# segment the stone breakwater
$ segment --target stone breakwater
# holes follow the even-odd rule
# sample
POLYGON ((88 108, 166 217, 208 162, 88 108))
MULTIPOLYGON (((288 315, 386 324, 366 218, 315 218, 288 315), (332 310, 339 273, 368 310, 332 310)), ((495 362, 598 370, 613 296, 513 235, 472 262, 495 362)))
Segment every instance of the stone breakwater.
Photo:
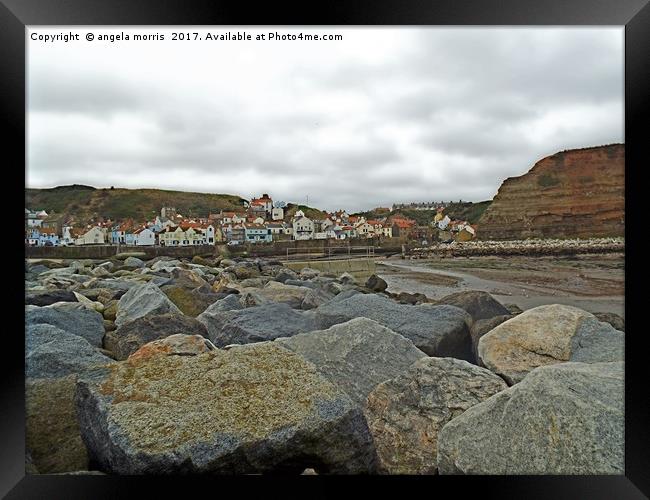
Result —
POLYGON ((465 242, 453 242, 449 244, 438 244, 427 247, 416 247, 409 252, 408 256, 414 258, 488 256, 535 256, 558 255, 597 254, 624 252, 625 248, 624 237, 612 237, 610 238, 571 239, 535 239, 500 241, 486 241, 476 240, 465 242))
POLYGON ((25 268, 26 423, 27 469, 33 473, 186 474, 314 473, 335 474, 621 474, 623 470, 623 334, 617 317, 600 318, 574 307, 555 304, 512 313, 487 292, 468 291, 433 300, 421 294, 389 294, 385 280, 375 275, 360 283, 349 273, 333 274, 306 267, 295 271, 272 259, 178 258, 158 257, 147 261, 125 255, 106 260, 28 262, 25 268))

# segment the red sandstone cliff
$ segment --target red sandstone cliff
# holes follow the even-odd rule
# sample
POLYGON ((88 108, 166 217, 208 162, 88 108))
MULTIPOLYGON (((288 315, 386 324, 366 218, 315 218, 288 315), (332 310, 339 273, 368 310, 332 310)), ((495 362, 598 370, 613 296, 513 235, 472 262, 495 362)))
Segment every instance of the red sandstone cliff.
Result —
POLYGON ((522 176, 505 179, 491 204, 479 220, 477 237, 483 240, 493 240, 556 237, 599 237, 624 235, 624 171, 625 147, 623 143, 603 146, 564 151, 545 158, 536 163, 530 171, 522 176))

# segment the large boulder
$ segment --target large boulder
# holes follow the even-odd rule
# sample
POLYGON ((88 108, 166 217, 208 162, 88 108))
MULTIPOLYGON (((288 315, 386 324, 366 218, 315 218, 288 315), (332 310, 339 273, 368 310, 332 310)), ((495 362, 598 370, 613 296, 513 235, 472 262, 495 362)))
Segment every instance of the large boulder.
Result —
POLYGON ((324 289, 320 288, 318 289, 311 289, 306 293, 304 298, 300 306, 301 309, 305 310, 309 310, 314 309, 322 305, 332 299, 336 295, 324 289))
POLYGON ((365 413, 377 450, 379 472, 389 474, 435 474, 437 470, 437 446, 438 434, 444 425, 471 407, 506 389, 507 385, 502 379, 488 370, 454 358, 426 357, 417 361, 406 371, 398 377, 378 385, 368 396, 365 413))
POLYGON ((539 367, 528 374, 521 382, 473 407, 444 426, 438 438, 438 466, 440 474, 536 475, 541 474, 565 475, 624 474, 624 362, 586 364, 570 362, 556 365, 539 367))
POLYGON ((40 473, 48 474, 88 469, 88 455, 80 434, 74 401, 76 378, 75 374, 64 377, 51 379, 26 379, 25 384, 25 444, 31 455, 32 461, 40 473))
POLYGON ((365 287, 373 291, 378 293, 383 292, 387 289, 388 285, 386 281, 377 275, 373 274, 366 280, 365 287))
POLYGON ((87 308, 76 302, 67 303, 63 302, 43 307, 27 306, 25 316, 25 326, 43 324, 51 325, 64 331, 70 334, 79 336, 87 341, 92 345, 98 347, 102 347, 102 339, 104 334, 103 317, 99 312, 87 308))
POLYGON ((127 323, 147 314, 159 314, 172 313, 183 314, 180 310, 160 289, 157 285, 149 283, 144 283, 136 286, 132 288, 120 298, 117 308, 115 324, 119 327, 127 323))
POLYGON ((470 334, 472 342, 472 351, 476 360, 479 360, 478 351, 478 345, 480 338, 502 323, 512 318, 513 316, 509 314, 492 317, 492 318, 478 320, 473 323, 470 329, 470 334))
POLYGON ((231 269, 237 278, 241 280, 254 278, 260 276, 260 270, 256 267, 250 266, 243 264, 238 264, 234 266, 231 269))
POLYGON ((283 283, 288 280, 297 280, 298 278, 298 274, 292 270, 287 268, 283 268, 274 277, 275 281, 281 282, 283 283))
POLYGON ((168 337, 175 334, 196 335, 207 337, 207 331, 204 325, 195 319, 181 314, 166 313, 168 314, 148 314, 123 325, 113 332, 106 334, 105 347, 111 351, 118 360, 123 360, 144 345, 150 342, 168 337))
POLYGON ((178 268, 171 272, 172 279, 167 283, 170 285, 180 286, 191 290, 200 287, 210 288, 210 285, 199 275, 198 270, 189 270, 178 268))
POLYGON ((133 361, 139 358, 147 358, 156 354, 175 355, 196 355, 216 350, 216 348, 208 339, 201 335, 174 334, 167 337, 147 343, 129 356, 128 359, 133 361))
POLYGON ((524 376, 536 367, 569 361, 592 362, 602 362, 622 360, 624 355, 624 333, 614 329, 610 324, 601 322, 590 313, 572 306, 553 304, 530 309, 499 325, 481 338, 478 344, 478 352, 481 364, 503 377, 510 385, 520 382, 524 376))
POLYGON ((77 298, 73 292, 66 290, 46 290, 42 291, 27 292, 25 298, 25 304, 28 305, 45 306, 60 302, 77 302, 77 298))
POLYGON ((140 268, 144 267, 144 261, 136 257, 130 256, 124 260, 123 265, 127 267, 138 268, 140 268))
POLYGON ((437 304, 444 304, 453 305, 462 309, 469 313, 472 317, 473 321, 488 319, 496 316, 507 315, 511 313, 505 307, 488 293, 483 291, 463 291, 448 295, 436 301, 437 304))
POLYGON ((473 361, 469 330, 472 318, 463 310, 454 306, 425 304, 414 306, 398 304, 383 295, 355 293, 350 296, 345 297, 343 292, 315 310, 316 320, 320 328, 328 328, 336 324, 345 322, 357 317, 365 317, 376 321, 412 341, 415 346, 430 356, 451 357, 473 361))
POLYGON ((601 312, 599 313, 594 313, 594 315, 599 321, 608 323, 616 329, 620 331, 625 332, 625 322, 623 318, 619 315, 615 313, 607 312, 601 312))
POLYGON ((27 378, 56 378, 81 373, 93 366, 115 362, 102 354, 94 347, 81 337, 69 333, 51 325, 44 324, 28 325, 25 331, 25 374, 27 378))
POLYGON ((341 387, 358 405, 363 406, 367 396, 378 384, 401 374, 415 361, 426 356, 423 352, 416 348, 411 341, 376 322, 366 318, 357 318, 344 323, 335 325, 326 330, 303 333, 287 338, 279 338, 275 342, 299 354, 317 367, 324 377, 341 387))
POLYGON ((319 375, 315 367, 290 351, 271 343, 208 352, 197 355, 168 355, 158 352, 117 363, 110 369, 98 370, 77 383, 76 401, 82 434, 92 460, 102 471, 119 474, 232 473, 299 472, 310 467, 321 473, 366 473, 374 471, 375 457, 371 438, 362 412, 345 393, 319 375))
POLYGON ((269 281, 263 288, 247 288, 240 289, 240 293, 250 292, 258 295, 266 302, 283 303, 288 305, 293 308, 298 309, 302 308, 305 299, 309 297, 306 308, 312 308, 314 299, 313 294, 314 290, 304 286, 299 286, 289 285, 275 281, 269 281))
POLYGON ((190 289, 177 285, 166 285, 160 288, 166 296, 185 314, 192 317, 196 317, 211 305, 224 296, 214 292, 209 286, 190 289))
POLYGON ((206 326, 208 333, 208 337, 217 347, 221 347, 232 344, 245 344, 273 340, 280 337, 287 337, 297 334, 317 329, 312 316, 306 313, 295 310, 283 303, 273 303, 260 306, 228 311, 202 314, 196 318, 206 326))

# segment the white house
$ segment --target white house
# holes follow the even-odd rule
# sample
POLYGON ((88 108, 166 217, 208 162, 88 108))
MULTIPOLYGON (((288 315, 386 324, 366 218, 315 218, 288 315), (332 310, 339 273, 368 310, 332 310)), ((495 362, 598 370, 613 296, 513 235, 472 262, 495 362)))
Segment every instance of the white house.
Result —
MULTIPOLYGON (((304 240, 313 239, 314 235, 314 224, 312 220, 304 216, 304 213, 303 216, 297 216, 293 221, 293 240, 304 240)), ((302 213, 302 211, 299 211, 295 214, 298 215, 298 212, 302 213)))
POLYGON ((281 207, 273 207, 271 211, 271 219, 275 221, 284 219, 284 209, 281 207))
POLYGON ((136 246, 151 246, 155 245, 156 241, 156 235, 151 229, 147 228, 142 228, 135 231, 135 242, 136 246))
POLYGON ((443 230, 446 228, 451 221, 452 220, 448 217, 450 216, 445 215, 444 218, 437 223, 439 228, 443 230))
POLYGON ((61 245, 67 246, 69 245, 73 245, 75 242, 74 238, 71 233, 71 227, 69 226, 63 226, 62 231, 62 237, 60 241, 61 245))
POLYGON ((101 230, 103 229, 98 227, 93 227, 80 237, 75 240, 75 245, 83 245, 98 244, 102 244, 106 242, 106 232, 101 230))
POLYGON ((216 241, 215 231, 215 227, 213 225, 209 225, 203 229, 205 241, 204 243, 209 244, 214 244, 216 241))

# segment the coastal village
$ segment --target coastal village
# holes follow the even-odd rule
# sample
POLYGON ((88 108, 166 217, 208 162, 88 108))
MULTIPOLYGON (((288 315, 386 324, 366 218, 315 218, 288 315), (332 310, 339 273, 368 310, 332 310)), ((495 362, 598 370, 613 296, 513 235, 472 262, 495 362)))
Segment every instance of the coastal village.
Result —
POLYGON ((391 208, 378 208, 372 212, 386 214, 381 217, 370 219, 360 215, 352 215, 343 210, 330 213, 323 211, 324 217, 310 218, 300 208, 289 215, 285 202, 276 202, 266 193, 260 197, 244 202, 240 211, 221 211, 209 214, 205 217, 186 217, 173 207, 162 207, 155 219, 148 221, 138 221, 131 219, 118 221, 98 220, 86 225, 75 224, 74 216, 66 216, 41 210, 25 209, 25 245, 30 246, 69 246, 92 245, 157 246, 175 247, 223 244, 234 245, 271 243, 275 241, 308 240, 327 240, 374 239, 378 241, 397 239, 416 242, 426 245, 434 241, 447 242, 472 240, 476 235, 477 226, 462 220, 453 220, 445 213, 445 202, 416 203, 395 205, 391 208), (436 214, 428 225, 420 225, 414 220, 394 211, 404 207, 423 210, 435 210, 436 214))

